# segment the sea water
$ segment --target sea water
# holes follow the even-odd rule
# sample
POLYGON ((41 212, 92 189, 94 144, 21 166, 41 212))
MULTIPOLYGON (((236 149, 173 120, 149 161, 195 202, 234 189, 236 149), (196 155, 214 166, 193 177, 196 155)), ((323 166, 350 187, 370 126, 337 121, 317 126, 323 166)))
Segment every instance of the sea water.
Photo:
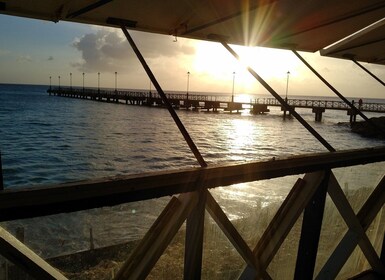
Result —
MULTIPOLYGON (((120 175, 195 167, 199 166, 169 114, 167 110, 159 108, 100 102, 47 95, 48 86, 26 85, 4 85, 0 86, 0 144, 5 189, 27 187, 120 175)), ((293 118, 283 118, 279 107, 270 107, 270 113, 255 116, 245 110, 240 114, 201 112, 178 110, 177 113, 208 165, 241 163, 318 152, 328 152, 323 146, 293 118)), ((25 227, 26 243, 43 256, 48 257, 88 249, 89 228, 93 228, 96 246, 104 246, 141 238, 169 199, 151 200, 151 212, 146 202, 129 203, 119 206, 3 223, 5 227, 11 231, 20 226, 25 227)), ((262 208, 275 200, 282 201, 296 179, 279 178, 256 185, 242 184, 229 188, 224 188, 214 193, 231 220, 242 219, 252 207, 262 208)), ((349 125, 341 125, 340 122, 348 122, 349 118, 345 111, 326 110, 320 123, 316 122, 310 109, 297 109, 303 118, 337 150, 344 150, 385 145, 383 140, 370 139, 351 133, 349 125)), ((371 100, 371 102, 385 102, 385 100, 371 100)), ((365 114, 370 118, 379 114, 365 114)), ((265 96, 247 96, 252 99, 265 96)), ((338 100, 332 97, 316 98, 338 100)))

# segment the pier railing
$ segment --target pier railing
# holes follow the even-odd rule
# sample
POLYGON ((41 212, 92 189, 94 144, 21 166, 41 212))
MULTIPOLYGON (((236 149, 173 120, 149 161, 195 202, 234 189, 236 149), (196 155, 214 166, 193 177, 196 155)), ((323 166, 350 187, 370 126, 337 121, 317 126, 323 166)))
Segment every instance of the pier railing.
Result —
MULTIPOLYGON (((62 87, 60 88, 54 88, 48 89, 48 93, 60 96, 76 96, 88 98, 91 97, 99 97, 103 98, 107 96, 113 97, 124 100, 126 98, 134 97, 138 97, 160 99, 160 95, 155 91, 150 92, 150 91, 121 90, 112 90, 89 88, 74 88, 62 87)), ((210 95, 189 93, 166 93, 167 98, 170 100, 190 100, 203 102, 208 101, 231 102, 231 96, 210 95)))
MULTIPOLYGON (((298 108, 321 108, 339 110, 350 110, 350 107, 346 103, 342 101, 320 100, 295 99, 288 99, 287 101, 289 105, 298 108)), ((357 102, 353 104, 362 111, 371 112, 385 112, 385 103, 370 103, 366 102, 359 105, 357 102)), ((258 104, 262 104, 274 106, 282 106, 277 99, 273 98, 257 98, 252 103, 258 104)))
MULTIPOLYGON (((112 279, 143 279, 149 276, 157 278, 168 275, 172 278, 179 272, 179 278, 198 279, 203 276, 212 279, 329 279, 350 277, 369 269, 376 275, 385 276, 384 260, 385 256, 384 234, 385 230, 385 148, 366 149, 317 154, 233 165, 188 169, 93 180, 48 186, 0 190, 0 221, 7 221, 110 206, 137 201, 148 200, 150 209, 152 200, 161 197, 172 196, 167 205, 134 250, 127 252, 126 261, 117 263, 112 279), (275 179, 275 187, 286 185, 290 191, 275 208, 273 203, 258 201, 258 197, 252 190, 249 195, 255 198, 257 206, 244 205, 250 214, 230 220, 232 206, 222 202, 221 193, 234 188, 234 193, 247 186, 258 193, 258 188, 268 186, 275 179), (171 265, 163 260, 168 246, 182 258, 171 265), (210 214, 211 219, 205 218, 205 211, 210 214), (353 264, 344 264, 353 258, 353 264), (161 273, 154 277, 153 270, 161 273)), ((0 235, 0 253, 22 269, 38 279, 66 279, 63 275, 1 228, 0 235)))
MULTIPOLYGON (((48 90, 49 94, 68 97, 72 97, 96 100, 102 101, 102 100, 119 102, 119 100, 138 105, 153 105, 154 101, 158 105, 162 104, 162 100, 160 96, 156 91, 150 92, 146 91, 124 90, 110 90, 90 88, 74 88, 62 87, 60 88, 52 88, 48 90)), ((244 104, 248 108, 258 105, 282 107, 281 103, 276 98, 260 98, 247 100, 237 101, 237 98, 233 101, 231 96, 225 96, 205 94, 179 93, 165 93, 167 98, 171 101, 173 105, 177 107, 186 105, 204 109, 225 109, 221 104, 227 104, 227 109, 241 110, 244 104), (190 103, 184 104, 186 101, 190 103), (192 101, 195 104, 190 104, 192 101)), ((296 99, 291 98, 287 100, 288 104, 294 108, 328 109, 335 110, 344 110, 350 112, 351 108, 343 101, 296 99)), ((385 113, 385 103, 371 103, 365 102, 361 104, 353 103, 359 111, 366 112, 385 113)), ((265 111, 268 112, 267 108, 265 111)))

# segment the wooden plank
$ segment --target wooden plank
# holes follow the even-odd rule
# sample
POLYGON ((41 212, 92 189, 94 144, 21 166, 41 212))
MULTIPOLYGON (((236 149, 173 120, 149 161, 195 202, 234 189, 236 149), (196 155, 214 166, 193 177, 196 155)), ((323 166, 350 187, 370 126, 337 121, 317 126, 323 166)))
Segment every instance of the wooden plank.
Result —
POLYGON ((145 279, 151 270, 163 253, 191 211, 196 205, 198 201, 198 197, 197 193, 188 193, 182 194, 177 198, 173 197, 170 202, 146 234, 134 251, 122 266, 114 279, 145 279))
POLYGON ((336 178, 332 174, 329 186, 328 192, 341 215, 350 230, 356 233, 358 238, 358 243, 361 249, 369 263, 372 266, 373 270, 382 275, 385 276, 385 268, 381 262, 377 254, 365 232, 355 214, 343 192, 336 178))
POLYGON ((185 253, 184 266, 184 279, 201 279, 202 262, 203 246, 204 228, 205 212, 205 208, 207 196, 207 190, 202 190, 197 192, 198 197, 198 202, 187 218, 186 225, 185 253))
POLYGON ((32 217, 115 205, 123 203, 155 198, 197 190, 196 178, 202 176, 202 186, 206 188, 212 188, 220 186, 227 186, 233 184, 273 178, 316 171, 322 169, 348 166, 383 161, 385 157, 385 148, 366 149, 329 153, 325 153, 293 157, 286 159, 202 168, 193 168, 185 170, 171 171, 97 179, 64 184, 52 185, 38 187, 34 186, 14 189, 8 188, 0 192, 0 221, 32 217))
MULTIPOLYGON (((306 174, 303 179, 298 179, 267 228, 253 251, 254 255, 264 269, 266 269, 270 263, 297 220, 313 196, 324 177, 324 172, 320 171, 315 173, 306 174)), ((241 275, 239 279, 255 279, 256 276, 253 267, 247 266, 241 275)))
MULTIPOLYGON (((315 279, 321 280, 322 279, 335 279, 339 272, 342 268, 345 263, 354 250, 357 245, 359 241, 357 234, 353 231, 349 229, 329 258, 315 279)), ((366 231, 377 215, 383 206, 385 202, 385 175, 380 182, 364 204, 357 214, 357 217, 363 229, 366 231)))
POLYGON ((330 174, 330 170, 327 170, 321 183, 318 187, 311 201, 307 205, 305 209, 302 224, 300 240, 298 250, 294 279, 313 279, 314 270, 318 249, 319 240, 321 231, 324 211, 327 191, 330 174))
POLYGON ((67 279, 54 268, 32 251, 26 246, 9 233, 4 229, 0 226, 0 254, 16 265, 30 275, 38 279, 67 279))
POLYGON ((256 277, 262 276, 264 280, 265 279, 270 279, 270 277, 264 269, 262 269, 260 265, 257 261, 252 251, 234 226, 223 211, 219 205, 208 190, 206 207, 211 216, 221 229, 246 263, 248 265, 255 270, 256 277))

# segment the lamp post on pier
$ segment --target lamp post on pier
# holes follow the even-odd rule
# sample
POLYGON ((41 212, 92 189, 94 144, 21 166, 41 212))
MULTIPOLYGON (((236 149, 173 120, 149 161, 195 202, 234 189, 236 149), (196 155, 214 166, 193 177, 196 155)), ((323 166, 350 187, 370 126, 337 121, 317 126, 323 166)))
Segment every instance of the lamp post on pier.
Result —
POLYGON ((82 73, 83 79, 83 94, 84 92, 84 87, 85 81, 84 83, 85 77, 85 73, 84 72, 82 73))
POLYGON ((187 75, 187 100, 189 96, 189 79, 190 73, 188 70, 187 75))
POLYGON ((287 71, 287 78, 286 91, 286 95, 285 100, 287 103, 288 97, 288 91, 289 81, 290 71, 287 71))
POLYGON ((98 93, 100 93, 100 72, 98 72, 98 93))
POLYGON ((52 76, 49 77, 50 83, 50 91, 52 88, 52 83, 51 82, 52 76))
POLYGON ((72 91, 72 73, 70 73, 70 88, 72 91))
POLYGON ((60 89, 60 76, 58 76, 58 81, 59 91, 60 89))
POLYGON ((234 102, 234 93, 235 79, 235 74, 237 73, 233 72, 233 78, 232 93, 232 97, 231 102, 234 102))
POLYGON ((115 72, 115 92, 117 92, 117 72, 115 72))

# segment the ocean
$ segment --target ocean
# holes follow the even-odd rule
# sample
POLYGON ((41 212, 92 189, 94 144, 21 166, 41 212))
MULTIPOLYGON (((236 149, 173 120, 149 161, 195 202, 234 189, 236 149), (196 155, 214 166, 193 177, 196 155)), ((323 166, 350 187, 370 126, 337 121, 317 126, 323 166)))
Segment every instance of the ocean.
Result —
MULTIPOLYGON (((20 85, 0 84, 0 145, 5 189, 37 186, 111 176, 195 167, 199 166, 166 109, 117 104, 52 96, 47 95, 48 85, 20 85)), ((201 112, 178 110, 177 113, 209 166, 270 159, 317 152, 328 152, 296 119, 288 118, 284 120, 280 108, 270 107, 271 112, 263 115, 253 115, 246 111, 240 114, 201 112)), ((108 208, 2 223, 4 227, 12 231, 21 226, 25 228, 26 242, 43 256, 48 257, 88 249, 89 228, 93 228, 96 246, 104 246, 140 238, 169 199, 152 200, 151 209, 145 206, 146 201, 108 208)), ((253 205, 260 208, 274 201, 282 201, 295 181, 295 177, 270 180, 257 186, 245 184, 219 190, 214 193, 232 220, 243 218, 253 205)), ((297 109, 303 118, 337 150, 344 150, 385 145, 383 140, 365 138, 350 132, 346 111, 326 110, 320 123, 314 122, 314 114, 308 109, 297 109)), ((320 99, 338 100, 331 96, 320 99)), ((248 96, 247 98, 261 98, 265 96, 248 96)), ((385 102, 385 100, 371 100, 370 102, 385 102)), ((369 118, 380 114, 366 114, 369 118)))
MULTIPOLYGON (((0 85, 0 147, 2 155, 5 188, 67 182, 69 181, 99 177, 130 174, 169 169, 175 169, 199 166, 166 109, 121 105, 50 96, 46 92, 48 86, 10 85, 0 85)), ((178 115, 186 127, 201 153, 209 165, 252 161, 284 156, 328 151, 294 119, 283 119, 279 108, 270 107, 271 112, 264 115, 252 115, 247 112, 236 114, 197 112, 179 110, 178 115)), ((348 122, 347 112, 327 110, 324 114, 322 123, 314 122, 314 114, 308 109, 296 109, 336 150, 342 150, 383 145, 383 141, 363 138, 350 132, 348 125, 338 125, 338 122, 348 122)))

